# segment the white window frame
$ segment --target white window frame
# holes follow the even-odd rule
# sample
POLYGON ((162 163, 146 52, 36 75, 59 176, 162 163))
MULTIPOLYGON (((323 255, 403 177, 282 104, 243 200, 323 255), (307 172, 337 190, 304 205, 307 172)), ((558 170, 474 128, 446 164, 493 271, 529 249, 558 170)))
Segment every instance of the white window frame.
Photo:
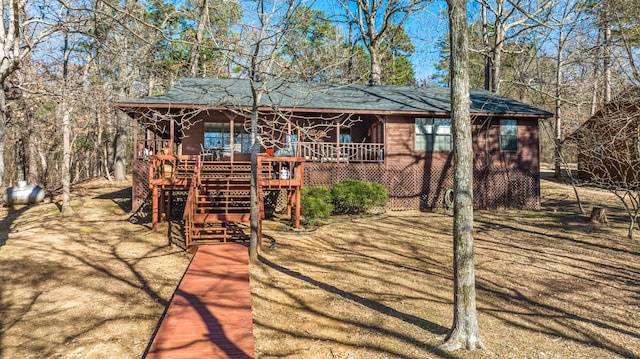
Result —
POLYGON ((451 118, 415 118, 415 133, 414 146, 417 151, 440 152, 448 152, 452 151, 452 135, 451 118))
POLYGON ((500 121, 500 132, 499 136, 500 148, 501 152, 517 152, 518 148, 518 124, 517 120, 513 119, 505 119, 500 121))

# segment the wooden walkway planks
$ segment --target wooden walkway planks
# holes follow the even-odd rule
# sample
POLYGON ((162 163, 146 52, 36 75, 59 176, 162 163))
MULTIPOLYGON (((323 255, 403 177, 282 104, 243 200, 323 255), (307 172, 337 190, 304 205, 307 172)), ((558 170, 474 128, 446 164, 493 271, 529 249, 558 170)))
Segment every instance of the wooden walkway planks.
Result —
POLYGON ((150 347, 146 358, 254 358, 254 344, 252 330, 251 303, 249 281, 248 248, 242 244, 234 243, 204 245, 199 247, 191 263, 174 296, 150 347))

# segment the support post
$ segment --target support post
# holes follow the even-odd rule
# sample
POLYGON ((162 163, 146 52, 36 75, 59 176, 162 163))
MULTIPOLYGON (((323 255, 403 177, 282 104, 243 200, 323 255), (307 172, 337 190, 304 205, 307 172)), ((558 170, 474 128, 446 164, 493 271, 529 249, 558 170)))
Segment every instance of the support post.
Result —
POLYGON ((170 119, 170 139, 168 149, 169 153, 167 154, 173 155, 174 153, 174 144, 175 140, 174 136, 175 128, 175 121, 174 119, 170 119))
POLYGON ((301 197, 301 193, 300 186, 296 186, 295 193, 295 211, 294 228, 297 229, 300 227, 300 210, 301 204, 300 206, 301 197))
POLYGON ((292 202, 294 195, 290 189, 287 189, 287 216, 291 217, 292 213, 292 202))
POLYGON ((152 229, 154 232, 157 228, 158 220, 158 186, 154 185, 152 187, 152 229))
POLYGON ((166 200, 165 191, 166 190, 162 189, 160 191, 160 221, 162 221, 166 220, 166 200))

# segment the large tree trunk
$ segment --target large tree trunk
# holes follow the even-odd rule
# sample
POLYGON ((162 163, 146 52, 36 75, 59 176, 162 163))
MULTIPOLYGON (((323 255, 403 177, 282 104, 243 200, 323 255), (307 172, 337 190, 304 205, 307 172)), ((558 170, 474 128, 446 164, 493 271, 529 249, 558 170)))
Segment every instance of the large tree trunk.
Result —
POLYGON ((190 70, 192 78, 198 76, 199 72, 201 50, 203 45, 204 39, 204 35, 205 27, 209 21, 209 0, 201 0, 199 6, 200 14, 200 18, 198 24, 196 36, 196 43, 193 47, 192 55, 191 60, 191 68, 190 70))
POLYGON ((466 9, 466 0, 447 0, 449 11, 451 55, 450 67, 451 71, 451 109, 453 130, 454 160, 454 249, 454 315, 453 324, 444 344, 439 347, 443 350, 455 350, 463 348, 473 350, 484 347, 479 335, 476 308, 473 239, 473 163, 471 129, 468 66, 468 47, 466 9))
POLYGON ((491 83, 491 91, 496 93, 500 93, 500 85, 502 53, 503 51, 505 36, 505 32, 504 25, 498 21, 496 24, 495 43, 492 55, 491 66, 492 64, 491 83))
POLYGON ((488 32, 487 17, 487 8, 485 3, 481 1, 481 15, 482 37, 483 46, 484 62, 484 90, 491 90, 491 73, 492 75, 491 66, 492 62, 488 52, 489 44, 488 32))
POLYGON ((128 122, 124 114, 118 113, 116 121, 116 128, 114 140, 114 180, 117 182, 122 182, 126 181, 126 152, 127 130, 127 126, 128 122))
POLYGON ((372 45, 369 49, 371 61, 371 70, 369 82, 370 85, 381 85, 381 75, 382 69, 381 64, 380 55, 377 48, 372 45))
POLYGON ((6 98, 6 94, 4 90, 4 86, 0 82, 0 186, 4 186, 7 182, 4 177, 5 167, 4 155, 5 151, 6 129, 7 117, 6 98))
POLYGON ((555 165, 554 174, 554 178, 560 179, 561 177, 562 133, 561 108, 561 99, 562 93, 561 89, 562 73, 562 68, 563 64, 562 57, 563 52, 562 37, 562 32, 561 30, 558 42, 558 51, 556 59, 555 87, 556 85, 555 94, 555 146, 554 161, 555 165))
POLYGON ((27 176, 26 180, 32 184, 39 184, 38 158, 38 154, 37 143, 35 133, 33 115, 29 112, 26 113, 27 119, 28 132, 27 145, 27 176))
POLYGON ((260 213, 258 193, 258 174, 257 155, 259 147, 258 136, 258 107, 261 97, 261 92, 256 91, 255 84, 252 79, 252 90, 253 104, 251 118, 251 171, 250 194, 251 207, 250 208, 250 239, 249 256, 251 261, 254 262, 258 260, 259 250, 258 246, 259 242, 258 238, 260 234, 259 232, 261 229, 259 225, 260 221, 260 213))
POLYGON ((69 109, 63 99, 62 133, 63 131, 63 156, 62 175, 61 177, 63 197, 61 212, 64 216, 71 215, 73 211, 70 205, 70 201, 71 167, 71 140, 70 117, 71 109, 69 109))

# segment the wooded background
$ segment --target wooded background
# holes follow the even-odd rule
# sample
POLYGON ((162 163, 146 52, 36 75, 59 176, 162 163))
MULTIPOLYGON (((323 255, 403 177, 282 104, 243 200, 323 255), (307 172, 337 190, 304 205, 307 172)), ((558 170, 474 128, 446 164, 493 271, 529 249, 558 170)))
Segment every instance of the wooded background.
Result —
MULTIPOLYGON (((446 20, 446 13, 434 13, 437 3, 412 0, 257 1, 209 0, 174 2, 151 1, 102 1, 2 0, 3 25, 0 31, 0 170, 3 187, 23 179, 51 190, 98 175, 124 182, 130 163, 132 122, 113 105, 121 99, 164 93, 179 76, 244 77, 274 78, 304 81, 408 85, 413 86, 448 85, 449 46, 446 32, 436 39, 426 29, 446 20), (414 67, 423 65, 424 50, 416 53, 416 44, 433 44, 440 57, 433 78, 416 79, 414 67), (256 50, 268 53, 270 62, 262 73, 256 50), (407 33, 408 26, 425 28, 425 33, 407 33)), ((471 87, 485 88, 557 113, 557 117, 543 123, 542 161, 553 161, 556 145, 612 98, 612 94, 623 92, 640 81, 638 66, 640 43, 640 3, 636 0, 541 0, 489 0, 469 2, 470 65, 469 72, 471 87)))

